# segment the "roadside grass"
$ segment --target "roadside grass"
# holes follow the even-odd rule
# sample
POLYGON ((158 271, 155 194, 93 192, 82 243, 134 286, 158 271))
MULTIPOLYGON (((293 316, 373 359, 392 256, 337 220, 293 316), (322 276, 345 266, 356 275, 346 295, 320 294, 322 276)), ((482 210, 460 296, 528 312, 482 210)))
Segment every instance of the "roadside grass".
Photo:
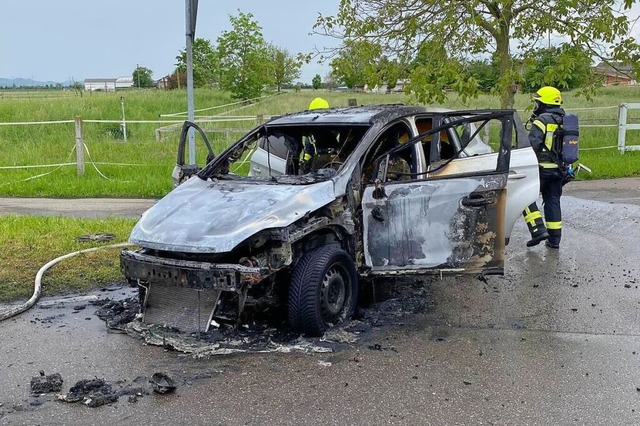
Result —
MULTIPOLYGON (((33 292, 35 276, 40 268, 51 260, 71 252, 98 246, 126 242, 135 221, 131 219, 110 218, 106 219, 80 219, 61 217, 11 216, 0 217, 0 247, 4 247, 0 254, 0 262, 3 266, 0 270, 0 300, 9 301, 28 298, 33 292), (76 241, 77 236, 96 233, 110 233, 116 236, 113 241, 102 243, 89 243, 76 241)), ((108 248, 90 253, 82 254, 64 260, 50 268, 43 276, 43 295, 51 295, 72 292, 78 292, 121 281, 123 277, 119 270, 119 248, 108 248)))

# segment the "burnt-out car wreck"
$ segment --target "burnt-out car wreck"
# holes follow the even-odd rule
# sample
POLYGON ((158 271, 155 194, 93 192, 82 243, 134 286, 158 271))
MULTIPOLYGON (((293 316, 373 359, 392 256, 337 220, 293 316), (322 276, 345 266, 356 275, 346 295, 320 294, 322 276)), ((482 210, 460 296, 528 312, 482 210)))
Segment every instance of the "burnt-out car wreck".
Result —
MULTIPOLYGON (((139 287, 145 322, 174 326, 187 331, 205 331, 218 321, 238 321, 245 306, 267 297, 285 303, 290 326, 313 337, 351 317, 358 301, 359 281, 374 277, 419 274, 503 274, 505 249, 512 229, 522 210, 538 197, 538 165, 515 110, 446 111, 399 105, 378 105, 305 111, 276 118, 254 129, 219 155, 210 155, 208 164, 203 168, 184 166, 184 137, 179 152, 176 188, 146 212, 133 230, 129 240, 141 248, 121 252, 121 268, 128 281, 139 287)), ((185 122, 183 137, 188 127, 198 127, 185 122)))

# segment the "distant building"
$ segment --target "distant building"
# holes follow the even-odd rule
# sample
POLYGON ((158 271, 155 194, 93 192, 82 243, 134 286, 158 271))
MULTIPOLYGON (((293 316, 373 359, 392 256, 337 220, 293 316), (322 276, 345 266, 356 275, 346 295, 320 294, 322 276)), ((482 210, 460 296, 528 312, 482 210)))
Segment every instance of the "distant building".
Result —
POLYGON ((156 80, 156 86, 158 89, 162 89, 166 90, 170 88, 171 77, 172 76, 168 75, 156 80))
POLYGON ((115 84, 115 88, 116 90, 121 89, 125 89, 134 87, 134 84, 133 77, 120 77, 116 79, 115 84))
POLYGON ((613 85, 636 85, 639 83, 632 78, 633 73, 633 69, 631 65, 617 64, 614 66, 603 63, 600 63, 593 68, 593 72, 597 75, 602 76, 604 86, 613 85))
POLYGON ((88 91, 94 91, 98 90, 107 91, 115 91, 116 87, 116 78, 91 78, 84 80, 84 89, 88 91))
POLYGON ((371 91, 372 93, 383 94, 387 93, 388 92, 388 88, 387 84, 379 84, 381 85, 376 84, 371 91))
POLYGON ((94 91, 98 90, 103 91, 114 91, 120 89, 132 88, 134 86, 133 77, 120 77, 118 78, 90 78, 84 80, 84 89, 88 91, 94 91))
POLYGON ((398 80, 393 88, 388 88, 387 94, 388 93, 400 93, 405 91, 405 85, 409 83, 408 82, 407 80, 398 80))

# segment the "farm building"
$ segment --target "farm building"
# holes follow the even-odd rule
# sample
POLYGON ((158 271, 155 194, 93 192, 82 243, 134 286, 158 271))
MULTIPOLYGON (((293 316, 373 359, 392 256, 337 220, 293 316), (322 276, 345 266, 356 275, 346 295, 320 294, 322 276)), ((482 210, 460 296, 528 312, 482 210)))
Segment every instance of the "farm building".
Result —
POLYGON ((600 63, 593 68, 594 74, 602 76, 604 85, 606 86, 611 85, 635 85, 639 83, 632 78, 633 72, 632 65, 616 64, 615 67, 604 63, 600 63))
POLYGON ((168 75, 166 76, 161 78, 157 80, 156 81, 156 87, 159 89, 165 89, 165 90, 170 88, 170 81, 171 77, 172 76, 168 75))
POLYGON ((116 90, 119 89, 125 89, 134 87, 134 84, 133 77, 120 77, 116 79, 115 86, 116 90))
POLYGON ((88 91, 94 91, 98 90, 105 91, 114 91, 119 89, 132 88, 134 85, 132 77, 120 77, 118 78, 90 78, 84 80, 84 89, 88 91))
POLYGON ((116 87, 116 78, 93 78, 89 79, 84 79, 84 86, 85 90, 90 91, 100 90, 105 91, 115 91, 116 87))

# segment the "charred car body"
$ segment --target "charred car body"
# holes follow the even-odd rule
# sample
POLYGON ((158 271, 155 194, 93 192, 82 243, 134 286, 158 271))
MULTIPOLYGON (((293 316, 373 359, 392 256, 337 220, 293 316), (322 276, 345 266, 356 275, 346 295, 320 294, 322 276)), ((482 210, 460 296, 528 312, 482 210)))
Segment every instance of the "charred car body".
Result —
POLYGON ((513 226, 524 208, 538 198, 539 187, 537 162, 515 110, 446 111, 399 105, 378 105, 306 111, 275 118, 250 132, 200 169, 184 165, 184 137, 179 151, 177 180, 184 181, 145 213, 132 232, 129 241, 142 248, 121 252, 121 269, 129 281, 139 286, 146 322, 160 322, 205 331, 213 320, 236 320, 246 304, 269 295, 286 301, 290 326, 308 335, 317 335, 348 318, 357 306, 359 278, 405 274, 503 274, 504 250, 513 226))

